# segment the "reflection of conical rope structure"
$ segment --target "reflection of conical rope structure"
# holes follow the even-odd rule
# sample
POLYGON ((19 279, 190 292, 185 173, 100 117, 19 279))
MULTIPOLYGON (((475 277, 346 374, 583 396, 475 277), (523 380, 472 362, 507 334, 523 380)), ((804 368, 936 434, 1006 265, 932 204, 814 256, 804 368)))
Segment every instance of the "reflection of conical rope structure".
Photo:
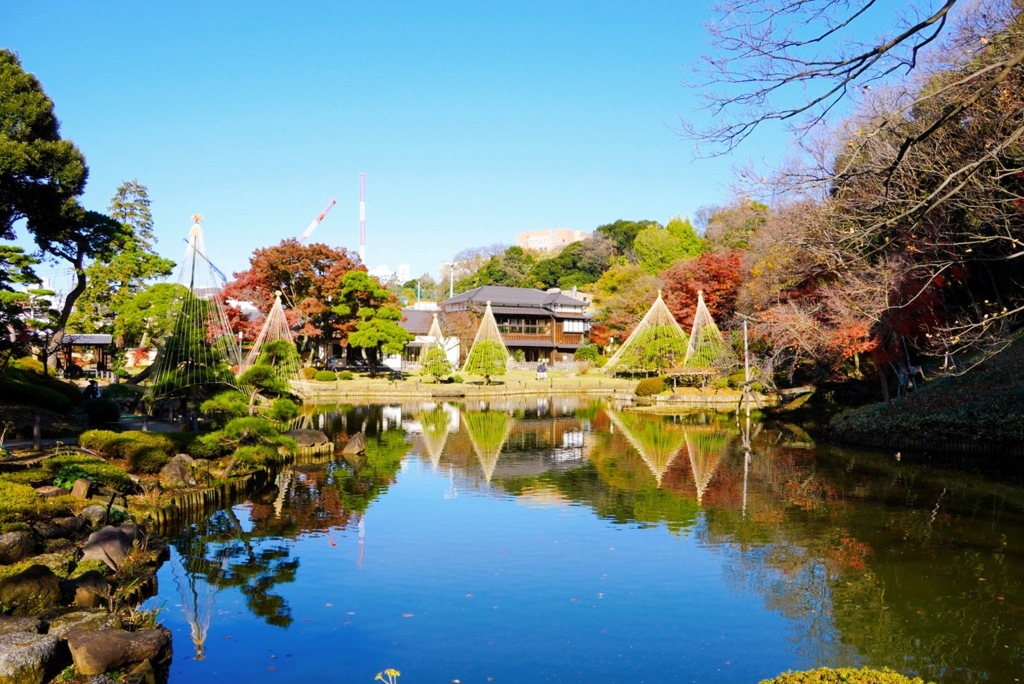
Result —
POLYGON ((277 292, 273 305, 252 347, 242 362, 238 370, 239 377, 257 364, 267 365, 273 368, 275 376, 287 383, 299 379, 299 366, 297 353, 272 353, 264 354, 265 351, 275 351, 273 347, 275 343, 285 343, 294 349, 294 340, 281 301, 281 293, 277 292))
POLYGON ((697 428, 692 428, 686 431, 686 446, 696 489, 698 502, 701 503, 703 496, 723 457, 729 448, 731 436, 730 432, 719 430, 708 431, 697 428))
POLYGON ((491 308, 491 303, 488 301, 473 342, 462 369, 463 372, 481 374, 480 369, 485 369, 499 363, 504 367, 510 359, 510 355, 501 335, 491 308))
MULTIPOLYGON (((186 619, 190 626, 191 637, 195 648, 195 660, 203 660, 205 656, 204 649, 210 623, 214 610, 217 590, 207 580, 202 573, 189 569, 184 563, 195 564, 212 565, 203 555, 201 538, 192 530, 184 542, 184 548, 179 548, 177 553, 172 554, 171 564, 173 577, 180 596, 186 619)), ((218 572, 217 567, 211 567, 210 572, 218 572)))
POLYGON ((214 274, 217 270, 207 257, 200 224, 201 217, 196 215, 188 240, 188 246, 179 274, 179 283, 188 289, 172 306, 170 313, 174 320, 171 332, 162 343, 154 364, 153 382, 150 388, 150 397, 157 398, 179 395, 183 389, 202 385, 219 384, 237 386, 229 366, 240 364, 240 352, 220 299, 221 287, 214 274))
POLYGON ((425 340, 420 349, 419 359, 422 364, 426 360, 427 355, 431 350, 436 348, 445 349, 444 337, 441 331, 437 314, 434 312, 432 323, 425 340))
POLYGON ((640 371, 663 370, 682 366, 686 354, 688 338, 666 305, 659 290, 657 299, 626 340, 603 367, 607 372, 624 371, 640 371))
POLYGON ((695 368, 704 368, 725 369, 736 364, 738 360, 735 354, 720 332, 704 302, 702 291, 698 291, 698 301, 684 361, 685 366, 695 368))
POLYGON ((422 428, 422 439, 435 471, 438 466, 447 440, 450 424, 450 417, 443 407, 438 406, 430 410, 423 411, 417 416, 422 428))
POLYGON ((686 433, 680 426, 635 413, 621 413, 608 410, 607 414, 611 421, 640 455, 651 471, 660 487, 664 475, 686 442, 686 433))
POLYGON ((511 431, 514 420, 505 411, 466 411, 463 417, 471 443, 483 470, 486 479, 489 483, 497 464, 500 453, 511 431))

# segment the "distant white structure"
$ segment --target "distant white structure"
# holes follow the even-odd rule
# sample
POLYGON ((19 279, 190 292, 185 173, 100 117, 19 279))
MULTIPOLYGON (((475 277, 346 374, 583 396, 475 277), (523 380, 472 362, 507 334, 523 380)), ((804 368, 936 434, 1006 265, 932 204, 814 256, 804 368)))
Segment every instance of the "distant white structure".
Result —
POLYGON ((558 250, 573 242, 584 240, 592 235, 588 232, 561 228, 559 229, 546 229, 530 231, 517 234, 516 239, 517 245, 524 249, 543 252, 558 250))

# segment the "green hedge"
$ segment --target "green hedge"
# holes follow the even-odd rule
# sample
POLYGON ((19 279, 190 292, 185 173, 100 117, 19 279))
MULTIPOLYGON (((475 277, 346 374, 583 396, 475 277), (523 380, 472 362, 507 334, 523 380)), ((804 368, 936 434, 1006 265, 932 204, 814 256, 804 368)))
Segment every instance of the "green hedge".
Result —
POLYGON ((925 684, 922 679, 916 677, 912 679, 886 668, 882 670, 875 670, 866 668, 858 669, 842 668, 838 669, 826 668, 815 670, 792 672, 788 672, 769 680, 764 680, 759 684, 925 684))
POLYGON ((645 378, 638 382, 634 393, 638 396, 647 396, 659 394, 667 390, 668 386, 666 381, 662 376, 645 378))
POLYGON ((338 377, 336 373, 332 371, 322 370, 324 371, 319 371, 314 375, 314 380, 321 382, 334 382, 338 377))

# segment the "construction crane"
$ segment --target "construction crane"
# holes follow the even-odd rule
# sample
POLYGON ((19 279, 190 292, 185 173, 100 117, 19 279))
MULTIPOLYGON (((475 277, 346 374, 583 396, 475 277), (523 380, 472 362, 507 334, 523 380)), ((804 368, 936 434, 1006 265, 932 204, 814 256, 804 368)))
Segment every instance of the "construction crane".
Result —
POLYGON ((327 214, 333 207, 336 203, 336 199, 331 199, 331 200, 325 209, 319 214, 315 218, 303 232, 299 239, 299 244, 304 244, 327 214))

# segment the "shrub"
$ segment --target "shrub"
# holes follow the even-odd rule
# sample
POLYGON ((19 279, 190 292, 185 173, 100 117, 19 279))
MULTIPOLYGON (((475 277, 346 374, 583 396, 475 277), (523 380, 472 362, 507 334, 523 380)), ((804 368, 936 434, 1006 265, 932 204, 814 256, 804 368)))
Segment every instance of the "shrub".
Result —
POLYGON ((186 448, 186 453, 194 458, 201 459, 215 459, 219 458, 227 453, 227 449, 222 445, 221 438, 221 434, 218 432, 204 435, 192 441, 190 445, 186 448))
POLYGON ((7 528, 8 524, 19 523, 39 517, 44 517, 66 515, 70 513, 73 500, 68 496, 62 496, 49 499, 41 499, 30 485, 26 484, 0 480, 0 524, 7 528))
POLYGON ((523 363, 525 360, 525 355, 524 351, 520 349, 516 349, 513 355, 515 362, 519 363, 523 363))
POLYGON ((334 382, 338 377, 337 373, 330 371, 324 370, 316 372, 314 379, 319 382, 334 382))
POLYGON ((307 366, 300 368, 299 373, 300 377, 305 380, 313 380, 318 371, 315 367, 307 366))
POLYGON ((599 354, 596 345, 590 344, 586 344, 575 351, 574 356, 574 360, 582 362, 587 362, 597 364, 599 354))
POLYGON ((89 455, 74 452, 55 456, 43 462, 42 470, 51 481, 67 466, 78 466, 86 476, 86 478, 115 490, 123 492, 133 491, 136 485, 127 472, 113 465, 89 455))
POLYGON ((0 396, 16 398, 18 404, 42 407, 58 412, 67 412, 77 403, 71 400, 60 392, 42 385, 16 380, 9 377, 2 377, 0 381, 0 396))
POLYGON ((299 407, 291 400, 284 398, 278 398, 273 401, 265 414, 269 419, 278 423, 287 423, 296 417, 299 412, 299 407))
POLYGON ((122 434, 107 430, 94 429, 83 432, 79 437, 78 443, 82 448, 102 454, 110 455, 111 450, 111 444, 120 438, 122 434))
POLYGON ((647 396, 659 394, 667 390, 668 386, 665 378, 658 376, 645 378, 638 382, 635 391, 636 396, 647 396))
POLYGON ((234 390, 228 390, 220 393, 200 404, 200 412, 216 427, 222 426, 234 418, 248 415, 248 400, 241 392, 234 390))
POLYGON ((340 380, 351 380, 354 378, 354 374, 350 371, 345 370, 337 373, 337 378, 340 380))
POLYGON ((763 680, 760 684, 925 684, 921 678, 916 677, 911 679, 886 668, 882 670, 841 668, 842 669, 823 668, 816 670, 793 672, 788 672, 770 680, 763 680))
POLYGON ((464 382, 464 381, 463 377, 457 374, 451 376, 448 380, 449 382, 459 384, 464 382))
POLYGON ((242 375, 239 379, 239 383, 244 386, 250 386, 267 395, 279 396, 288 393, 288 386, 287 382, 278 376, 274 368, 267 365, 258 364, 253 366, 242 375))
POLYGON ((128 462, 131 473, 156 474, 169 462, 171 457, 164 450, 159 447, 150 445, 140 445, 140 448, 134 449, 128 456, 128 462))
POLYGON ((44 370, 43 362, 31 356, 27 356, 14 360, 12 363, 13 366, 22 370, 38 374, 43 376, 44 370))

